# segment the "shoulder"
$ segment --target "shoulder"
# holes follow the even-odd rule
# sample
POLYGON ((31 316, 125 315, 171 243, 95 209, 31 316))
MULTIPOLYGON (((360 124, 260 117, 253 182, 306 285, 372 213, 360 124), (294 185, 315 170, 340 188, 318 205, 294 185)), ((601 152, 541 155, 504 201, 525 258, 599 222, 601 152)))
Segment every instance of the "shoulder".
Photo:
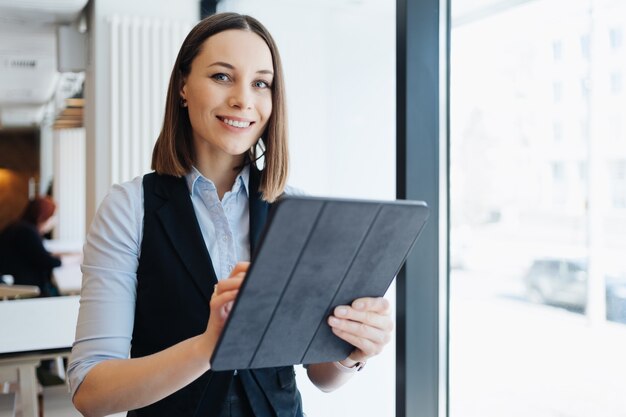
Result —
POLYGON ((143 192, 142 191, 142 185, 143 177, 139 176, 133 179, 133 180, 113 185, 110 190, 104 201, 108 201, 109 204, 130 204, 134 205, 141 201, 143 192))
POLYGON ((120 238, 123 236, 136 242, 140 240, 143 220, 143 201, 142 178, 144 178, 140 176, 130 181, 113 185, 101 203, 99 207, 90 229, 90 235, 106 236, 120 238))
POLYGON ((299 188, 291 186, 292 185, 287 185, 284 190, 283 194, 281 195, 286 196, 300 197, 307 196, 309 195, 303 190, 299 188))
POLYGON ((113 185, 101 203, 98 210, 97 217, 109 217, 112 215, 115 217, 122 215, 131 215, 134 219, 137 211, 143 208, 143 199, 142 178, 144 177, 139 176, 130 181, 125 182, 113 185))

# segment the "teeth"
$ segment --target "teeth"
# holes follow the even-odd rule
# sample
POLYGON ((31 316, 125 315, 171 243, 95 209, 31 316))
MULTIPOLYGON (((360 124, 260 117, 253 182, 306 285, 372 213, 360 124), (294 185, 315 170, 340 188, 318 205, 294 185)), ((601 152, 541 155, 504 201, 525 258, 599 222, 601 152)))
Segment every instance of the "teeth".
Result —
POLYGON ((240 121, 236 121, 224 118, 223 120, 224 122, 225 123, 231 126, 239 128, 245 128, 249 127, 251 123, 249 122, 240 121))

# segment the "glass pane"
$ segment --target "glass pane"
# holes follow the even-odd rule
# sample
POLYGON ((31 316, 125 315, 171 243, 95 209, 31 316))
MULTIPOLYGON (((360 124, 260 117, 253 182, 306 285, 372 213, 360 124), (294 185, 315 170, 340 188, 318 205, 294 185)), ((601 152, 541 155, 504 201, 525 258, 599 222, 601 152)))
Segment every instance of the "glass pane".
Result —
POLYGON ((626 2, 605 0, 575 1, 542 0, 514 2, 489 0, 452 0, 451 67, 451 151, 450 406, 450 417, 558 417, 624 417, 626 408, 623 383, 626 367, 623 353, 626 348, 626 134, 622 125, 626 115, 626 96, 623 79, 626 68, 626 48, 622 39, 626 24, 626 2))

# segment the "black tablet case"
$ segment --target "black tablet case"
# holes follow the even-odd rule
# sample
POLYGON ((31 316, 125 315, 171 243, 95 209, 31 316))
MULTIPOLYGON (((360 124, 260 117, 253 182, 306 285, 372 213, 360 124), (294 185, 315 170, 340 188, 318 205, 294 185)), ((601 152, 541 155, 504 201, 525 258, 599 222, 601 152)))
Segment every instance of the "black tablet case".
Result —
POLYGON ((409 254, 428 217, 428 209, 423 202, 405 201, 386 202, 303 197, 287 197, 274 205, 260 244, 212 357, 211 364, 213 370, 249 369, 334 361, 346 358, 354 348, 348 343, 335 336, 327 323, 328 316, 337 305, 347 305, 357 298, 383 296, 409 254))

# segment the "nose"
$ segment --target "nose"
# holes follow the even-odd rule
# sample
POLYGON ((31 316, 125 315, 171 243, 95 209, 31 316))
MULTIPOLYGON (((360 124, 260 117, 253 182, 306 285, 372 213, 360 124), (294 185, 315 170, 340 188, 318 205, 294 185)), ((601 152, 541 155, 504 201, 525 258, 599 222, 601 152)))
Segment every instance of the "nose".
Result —
POLYGON ((252 93, 248 87, 244 85, 239 85, 234 87, 228 101, 228 105, 231 107, 240 109, 244 110, 252 108, 252 93))

